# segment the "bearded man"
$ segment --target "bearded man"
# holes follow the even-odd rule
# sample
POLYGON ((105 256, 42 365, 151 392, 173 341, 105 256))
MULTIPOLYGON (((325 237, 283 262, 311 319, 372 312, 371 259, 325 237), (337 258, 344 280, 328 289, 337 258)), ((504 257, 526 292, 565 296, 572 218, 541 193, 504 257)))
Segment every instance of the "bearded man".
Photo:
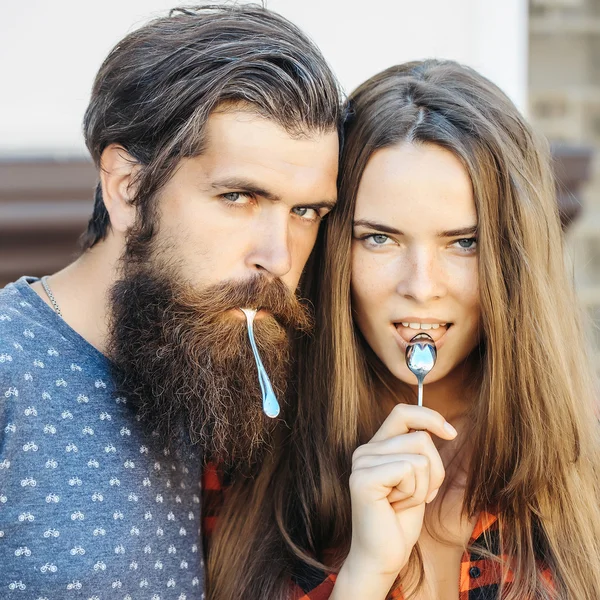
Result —
POLYGON ((84 124, 85 140, 99 173, 93 214, 83 238, 83 254, 64 270, 40 280, 26 276, 0 291, 0 490, 0 598, 150 598, 171 599, 200 598, 203 585, 202 547, 200 537, 201 474, 203 462, 214 461, 234 471, 255 472, 278 424, 285 419, 290 340, 310 328, 310 314, 296 295, 300 279, 316 240, 320 221, 336 202, 340 101, 337 83, 318 50, 294 25, 266 9, 249 5, 176 10, 128 35, 111 52, 97 74, 84 124), (258 374, 241 307, 258 310, 255 327, 257 348, 283 410, 279 420, 263 414, 258 374))

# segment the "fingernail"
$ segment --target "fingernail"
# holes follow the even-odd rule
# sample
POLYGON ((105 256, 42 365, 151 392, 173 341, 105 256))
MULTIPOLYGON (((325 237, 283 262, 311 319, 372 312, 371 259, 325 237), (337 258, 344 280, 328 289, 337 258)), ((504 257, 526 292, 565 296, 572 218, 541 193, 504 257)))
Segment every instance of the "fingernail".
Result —
POLYGON ((444 426, 444 430, 449 434, 455 437, 456 437, 457 433, 456 429, 449 423, 447 422, 445 422, 443 428, 444 426))
POLYGON ((435 490, 427 497, 426 502, 428 504, 432 502, 436 497, 438 495, 439 489, 439 488, 435 490))

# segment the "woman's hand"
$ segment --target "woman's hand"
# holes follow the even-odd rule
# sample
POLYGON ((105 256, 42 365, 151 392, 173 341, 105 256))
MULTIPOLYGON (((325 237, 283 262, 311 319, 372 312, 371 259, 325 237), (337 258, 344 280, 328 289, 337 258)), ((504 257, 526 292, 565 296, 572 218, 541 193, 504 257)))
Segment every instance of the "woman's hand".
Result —
POLYGON ((350 552, 339 574, 332 598, 384 598, 400 571, 407 563, 412 550, 418 539, 422 528, 426 503, 433 501, 443 481, 445 473, 442 461, 430 434, 446 440, 453 440, 457 435, 455 429, 437 412, 427 408, 399 403, 392 411, 373 438, 354 452, 350 486, 352 506, 352 539, 350 552))

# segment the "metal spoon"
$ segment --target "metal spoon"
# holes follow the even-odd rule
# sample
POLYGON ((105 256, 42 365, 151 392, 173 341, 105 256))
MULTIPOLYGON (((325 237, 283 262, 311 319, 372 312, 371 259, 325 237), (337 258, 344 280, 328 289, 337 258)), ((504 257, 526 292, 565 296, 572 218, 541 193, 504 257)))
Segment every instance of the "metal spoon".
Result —
POLYGON ((407 346, 405 355, 406 363, 410 371, 417 377, 418 385, 418 406, 423 406, 423 381, 426 375, 431 371, 435 364, 437 356, 437 352, 435 344, 433 340, 428 334, 421 333, 413 337, 407 346))
POLYGON ((240 308, 246 317, 248 333, 257 368, 260 387, 262 395, 263 410, 266 415, 271 418, 277 417, 280 412, 280 407, 265 369, 259 354, 254 335, 254 326, 253 328, 254 319, 257 313, 257 309, 240 308))

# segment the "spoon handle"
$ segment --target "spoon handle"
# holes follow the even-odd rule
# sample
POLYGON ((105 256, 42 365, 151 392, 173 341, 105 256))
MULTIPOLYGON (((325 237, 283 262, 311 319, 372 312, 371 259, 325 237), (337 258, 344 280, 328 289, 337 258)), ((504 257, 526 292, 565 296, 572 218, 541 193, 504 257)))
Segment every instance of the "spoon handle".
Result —
POLYGON ((418 378, 418 406, 423 406, 423 378, 418 378))
POLYGON ((253 324, 254 320, 254 314, 250 315, 246 313, 248 332, 249 338, 257 368, 260 387, 262 396, 263 410, 266 415, 271 418, 277 417, 280 412, 280 407, 274 392, 270 381, 263 364, 255 341, 253 324))

